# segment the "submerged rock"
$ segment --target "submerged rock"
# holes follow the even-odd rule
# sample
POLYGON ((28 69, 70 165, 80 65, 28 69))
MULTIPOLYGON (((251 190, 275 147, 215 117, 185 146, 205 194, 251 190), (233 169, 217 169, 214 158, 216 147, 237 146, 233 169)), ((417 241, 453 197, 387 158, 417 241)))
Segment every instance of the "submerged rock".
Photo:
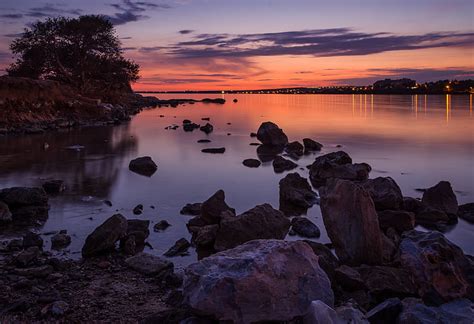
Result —
POLYGON ((200 128, 200 125, 199 125, 195 123, 185 123, 187 124, 183 124, 183 130, 186 132, 191 132, 195 130, 196 129, 200 128))
POLYGON ((257 139, 262 142, 262 144, 274 146, 285 146, 288 142, 288 138, 284 132, 275 124, 271 122, 263 122, 260 126, 257 132, 257 139))
POLYGON ((297 173, 290 173, 280 180, 279 185, 279 194, 280 210, 284 212, 286 215, 293 216, 298 216, 305 212, 316 203, 317 196, 306 179, 302 177, 297 173))
POLYGON ((165 220, 162 220, 160 221, 154 225, 154 231, 156 232, 163 231, 168 228, 172 224, 169 224, 169 222, 165 220))
POLYGON ((283 152, 283 147, 281 146, 261 145, 260 144, 257 148, 256 152, 258 157, 260 161, 265 162, 269 162, 275 159, 278 155, 279 154, 283 152))
POLYGON ((358 185, 350 181, 344 180, 335 179, 328 181, 327 186, 320 189, 321 201, 321 209, 324 222, 328 235, 334 245, 337 255, 342 262, 355 265, 362 264, 380 264, 382 261, 383 250, 382 245, 382 234, 379 226, 378 219, 374 204, 367 191, 358 185))
POLYGON ((133 212, 135 215, 139 215, 143 213, 143 206, 144 205, 140 204, 138 205, 133 208, 133 212))
POLYGON ((232 249, 211 256, 189 266, 185 270, 183 289, 184 300, 187 305, 200 314, 214 317, 220 321, 230 321, 236 323, 245 323, 271 321, 289 321, 295 317, 304 315, 312 301, 319 300, 329 305, 333 306, 334 300, 329 279, 323 270, 319 267, 318 258, 312 251, 308 245, 302 242, 290 242, 278 240, 254 240, 232 249))
POLYGON ((285 171, 289 171, 297 167, 298 165, 292 161, 284 158, 280 156, 276 156, 274 159, 272 164, 275 172, 277 173, 281 173, 285 171))
POLYGON ((148 156, 144 156, 146 157, 140 157, 133 160, 129 163, 129 170, 138 174, 150 177, 151 176, 156 172, 157 168, 157 166, 153 160, 148 156))
POLYGON ((51 248, 54 249, 58 250, 66 247, 70 245, 71 241, 71 237, 68 235, 66 231, 63 231, 51 237, 51 248))
POLYGON ((115 214, 109 218, 103 223, 95 229, 92 233, 87 236, 86 240, 82 249, 82 256, 86 258, 104 253, 114 249, 116 242, 126 236, 127 232, 127 226, 128 226, 126 218, 119 214, 115 214))
POLYGON ((363 188, 369 193, 374 203, 377 210, 397 210, 403 208, 403 198, 401 190, 397 184, 392 178, 388 177, 379 177, 367 180, 362 183, 363 188))
POLYGON ((213 130, 213 125, 209 123, 204 124, 206 125, 200 127, 200 130, 207 134, 210 134, 213 130))
POLYGON ((246 159, 241 163, 245 166, 251 168, 256 168, 260 166, 261 164, 261 162, 259 160, 255 159, 246 159))
POLYGON ((212 141, 208 139, 202 139, 197 141, 199 143, 209 143, 212 141))

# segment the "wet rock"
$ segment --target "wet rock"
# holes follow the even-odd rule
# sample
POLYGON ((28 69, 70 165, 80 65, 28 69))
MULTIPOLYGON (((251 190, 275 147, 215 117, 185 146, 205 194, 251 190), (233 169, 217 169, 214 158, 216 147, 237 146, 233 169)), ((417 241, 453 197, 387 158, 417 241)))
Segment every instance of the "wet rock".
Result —
POLYGON ((135 215, 139 215, 143 213, 143 208, 144 208, 142 204, 140 204, 138 205, 133 208, 133 212, 135 215))
POLYGON ((184 119, 182 123, 183 125, 187 124, 191 124, 192 122, 192 121, 188 119, 184 119))
POLYGON ((334 299, 329 280, 327 276, 318 264, 318 258, 304 242, 291 242, 279 240, 254 240, 230 250, 213 255, 189 266, 185 270, 183 289, 184 302, 200 314, 211 316, 220 321, 231 321, 235 323, 245 323, 269 321, 288 321, 297 316, 303 316, 307 311, 308 307, 313 300, 320 300, 329 305, 333 305, 334 299))
POLYGON ((260 126, 257 132, 257 139, 262 142, 262 144, 274 146, 285 146, 288 142, 288 138, 284 132, 275 124, 271 122, 263 122, 260 126))
POLYGON ((157 232, 166 230, 169 226, 171 226, 168 221, 164 220, 162 220, 160 221, 154 225, 154 231, 157 232))
POLYGON ((339 261, 327 246, 321 243, 316 242, 307 240, 302 241, 310 246, 313 251, 319 258, 319 263, 321 267, 327 274, 332 281, 335 275, 335 269, 339 267, 340 263, 339 261))
POLYGON ((254 138, 257 137, 257 133, 251 132, 250 135, 250 137, 254 138))
POLYGON ((235 214, 235 210, 227 205, 225 201, 225 194, 223 190, 219 190, 204 202, 202 203, 201 208, 201 216, 204 221, 208 224, 219 224, 221 217, 221 213, 226 212, 224 211, 229 211, 235 214))
POLYGON ((295 141, 288 143, 285 147, 285 151, 292 156, 299 157, 303 155, 304 153, 304 147, 301 143, 297 141, 295 141))
POLYGON ((398 323, 420 323, 425 324, 432 323, 449 324, 453 323, 466 324, 471 324, 474 317, 474 312, 472 302, 466 299, 461 299, 446 303, 438 307, 431 307, 424 304, 419 300, 414 298, 407 298, 402 301, 403 308, 398 318, 398 323))
POLYGON ((384 210, 378 212, 378 218, 379 224, 381 229, 385 230, 389 228, 393 228, 399 233, 413 229, 415 225, 415 215, 414 213, 401 210, 384 210))
POLYGON ((140 273, 148 276, 152 276, 160 278, 167 276, 173 273, 174 266, 173 263, 159 257, 146 253, 140 253, 136 255, 128 258, 124 261, 130 268, 140 273))
POLYGON ((312 222, 308 219, 304 217, 294 217, 291 222, 292 227, 292 231, 302 237, 309 238, 316 238, 320 237, 321 233, 320 230, 317 225, 312 222))
POLYGON ((210 117, 205 117, 201 118, 201 120, 206 121, 210 121, 210 117))
POLYGON ((55 195, 60 193, 64 191, 66 188, 66 187, 63 180, 50 180, 43 183, 42 186, 46 193, 55 195))
POLYGON ((276 156, 274 159, 272 164, 275 172, 278 173, 282 173, 282 172, 291 170, 297 167, 298 165, 292 161, 284 158, 280 156, 276 156))
POLYGON ((283 152, 283 147, 279 146, 263 145, 259 145, 257 148, 256 152, 258 157, 260 161, 265 162, 269 162, 275 159, 278 155, 279 154, 283 152))
POLYGON ((442 211, 449 215, 453 215, 457 217, 458 207, 458 203, 455 195, 453 191, 450 183, 446 181, 441 181, 436 185, 430 188, 426 189, 423 195, 422 202, 426 205, 434 209, 442 211))
POLYGON ((400 298, 390 298, 371 309, 366 315, 366 316, 370 323, 377 324, 397 324, 397 319, 399 315, 402 310, 402 304, 400 298))
POLYGON ((397 210, 403 208, 403 198, 401 190, 397 184, 392 178, 388 177, 379 177, 367 180, 362 183, 363 188, 369 193, 374 203, 377 210, 397 210))
POLYGON ((44 222, 48 217, 48 212, 49 208, 47 195, 43 188, 12 187, 0 190, 0 200, 7 205, 11 214, 12 222, 19 224, 27 224, 36 223, 37 221, 44 222))
POLYGON ((222 98, 205 98, 201 100, 204 103, 208 103, 223 104, 227 101, 226 100, 222 98))
POLYGON ((419 200, 415 198, 409 197, 403 197, 403 210, 411 212, 413 212, 415 215, 422 211, 425 207, 423 203, 419 200))
POLYGON ((103 200, 104 204, 110 207, 114 206, 113 205, 111 201, 109 200, 104 200, 104 202, 103 200))
POLYGON ((189 242, 184 238, 182 238, 175 242, 175 243, 168 251, 164 253, 165 256, 170 257, 176 256, 179 255, 183 255, 187 254, 187 249, 191 246, 189 242))
POLYGON ((128 224, 126 218, 119 214, 115 214, 109 218, 92 232, 87 238, 82 249, 82 256, 85 258, 101 254, 114 249, 116 242, 123 238, 127 235, 127 228, 128 224))
POLYGON ((236 103, 239 101, 237 99, 233 99, 233 102, 236 103))
POLYGON ((15 258, 15 262, 18 266, 25 267, 30 264, 35 262, 37 259, 41 251, 39 247, 35 246, 32 246, 28 248, 19 253, 15 258))
POLYGON ((206 153, 217 154, 221 154, 225 153, 225 150, 227 150, 223 147, 219 148, 206 148, 201 150, 201 152, 206 153))
POLYGON ((209 143, 212 141, 208 139, 202 139, 197 141, 199 143, 209 143))
POLYGON ((319 151, 322 149, 323 145, 320 143, 313 140, 309 138, 304 138, 303 140, 304 148, 304 152, 307 153, 319 151))
MULTIPOLYGON (((459 206, 458 211, 458 217, 459 217, 470 223, 474 223, 474 203, 466 203, 468 204, 461 205, 459 206)), ((1 220, 1 215, 0 217, 1 220)), ((1 210, 1 206, 0 209, 1 210)))
POLYGON ((202 203, 188 203, 181 209, 180 214, 187 215, 200 215, 201 211, 202 203))
POLYGON ((217 251, 221 251, 233 248, 248 241, 258 239, 284 239, 290 227, 290 221, 285 217, 283 213, 275 209, 270 204, 262 204, 251 209, 236 217, 226 217, 221 220, 214 247, 217 251))
POLYGON ((456 219, 452 219, 452 217, 444 212, 440 210, 425 206, 423 210, 416 214, 415 219, 416 217, 416 223, 425 227, 430 228, 440 229, 444 226, 448 224, 452 223, 456 221, 456 219))
POLYGON ((206 125, 200 127, 200 130, 207 134, 210 134, 213 130, 213 125, 209 123, 204 124, 206 125))
POLYGON ((51 248, 54 249, 58 250, 66 247, 70 245, 71 241, 71 237, 66 233, 68 232, 61 232, 56 234, 51 237, 51 248))
POLYGON ((347 164, 340 165, 332 162, 325 162, 317 164, 316 165, 316 161, 310 168, 310 181, 314 187, 319 187, 325 184, 327 180, 335 178, 340 179, 355 181, 362 181, 368 179, 369 174, 371 170, 371 166, 365 163, 347 164))
POLYGON ((27 232, 23 237, 23 248, 26 249, 34 246, 39 248, 42 249, 44 243, 43 240, 39 234, 32 232, 27 232))
POLYGON ((260 166, 261 164, 261 162, 259 160, 255 159, 246 159, 241 163, 245 166, 251 168, 256 168, 260 166))
POLYGON ((353 265, 364 264, 381 264, 383 254, 382 237, 374 204, 367 191, 358 185, 350 181, 344 180, 335 179, 328 181, 327 186, 320 189, 321 201, 321 209, 324 222, 328 235, 334 245, 337 255, 342 262, 353 265))
POLYGON ((293 216, 297 216, 306 212, 308 208, 312 207, 316 203, 317 197, 316 193, 312 190, 310 185, 307 180, 295 172, 288 174, 282 179, 279 182, 279 196, 280 210, 283 211, 286 215, 293 216))
POLYGON ((153 160, 148 156, 144 156, 146 157, 140 157, 133 160, 129 163, 129 170, 138 174, 150 177, 151 176, 156 172, 157 168, 157 166, 153 160))
POLYGON ((209 225, 197 228, 196 232, 193 236, 192 242, 198 247, 209 247, 214 245, 219 227, 220 226, 216 224, 214 225, 209 225))
POLYGON ((191 132, 195 130, 196 129, 200 128, 200 125, 199 125, 195 123, 185 123, 187 124, 183 124, 183 130, 186 132, 191 132))
POLYGON ((1 201, 0 202, 0 224, 3 223, 7 223, 12 221, 12 215, 7 205, 1 201))
POLYGON ((440 304, 444 302, 459 298, 468 298, 474 301, 474 262, 466 256, 460 248, 448 240, 440 232, 421 232, 414 230, 403 233, 399 248, 401 266, 414 276, 418 289, 419 295, 427 302, 434 304, 440 304))
POLYGON ((335 278, 335 282, 348 291, 354 291, 366 289, 366 286, 360 275, 358 271, 346 265, 342 265, 334 270, 335 278))

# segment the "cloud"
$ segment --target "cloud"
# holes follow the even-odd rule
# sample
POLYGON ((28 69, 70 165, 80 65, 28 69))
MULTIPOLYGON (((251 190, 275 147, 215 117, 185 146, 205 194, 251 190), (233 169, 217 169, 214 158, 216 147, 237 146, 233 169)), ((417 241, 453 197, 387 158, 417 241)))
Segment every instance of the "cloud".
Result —
POLYGON ((185 30, 187 29, 178 31, 179 33, 184 35, 193 33, 195 31, 193 30, 185 30))
POLYGON ((112 15, 107 16, 111 22, 115 25, 122 25, 131 22, 142 20, 148 18, 148 16, 142 14, 149 10, 155 10, 170 9, 171 7, 170 5, 163 3, 157 3, 146 1, 141 1, 123 0, 119 3, 114 3, 109 5, 119 11, 112 15))
POLYGON ((294 31, 271 33, 234 35, 230 34, 204 34, 196 35, 192 40, 179 42, 170 50, 170 54, 184 58, 209 58, 238 57, 245 58, 259 56, 268 56, 289 55, 296 56, 301 55, 321 57, 364 55, 400 50, 413 50, 439 47, 462 46, 471 46, 474 41, 474 33, 470 32, 463 33, 453 32, 438 32, 415 35, 398 35, 384 32, 374 33, 357 32, 348 28, 325 29, 294 31))
POLYGON ((298 74, 311 74, 314 72, 312 71, 298 71, 294 73, 298 74))
POLYGON ((24 34, 22 33, 12 33, 10 34, 6 34, 2 35, 5 37, 12 38, 17 38, 22 36, 24 34))
POLYGON ((2 14, 1 13, 0 18, 15 19, 18 19, 23 17, 23 15, 21 14, 16 14, 13 13, 9 14, 2 14))
POLYGON ((29 17, 40 18, 56 16, 61 15, 81 15, 82 11, 81 9, 70 9, 66 8, 64 4, 54 4, 48 3, 44 5, 39 7, 34 7, 28 10, 24 15, 29 17))

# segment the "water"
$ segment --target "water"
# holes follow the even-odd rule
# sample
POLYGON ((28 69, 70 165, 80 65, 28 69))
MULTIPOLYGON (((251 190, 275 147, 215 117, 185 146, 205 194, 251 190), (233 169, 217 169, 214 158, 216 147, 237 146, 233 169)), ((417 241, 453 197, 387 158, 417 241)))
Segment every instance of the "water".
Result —
MULTIPOLYGON (((40 232, 66 229, 73 236, 68 255, 79 257, 84 238, 106 218, 117 212, 129 218, 149 219, 152 225, 165 218, 172 226, 163 232, 150 234, 149 241, 154 249, 147 251, 161 256, 180 237, 191 238, 185 226, 190 216, 179 215, 179 211, 186 203, 203 201, 219 189, 225 189, 227 203, 240 213, 267 201, 278 209, 278 182, 285 174, 275 174, 270 162, 257 169, 246 168, 241 163, 245 158, 256 158, 256 147, 248 144, 255 141, 248 133, 256 131, 261 122, 270 120, 282 127, 291 140, 301 140, 305 137, 310 137, 324 144, 323 152, 302 158, 297 163, 302 167, 311 163, 317 155, 341 149, 349 153, 355 162, 368 162, 373 168, 370 177, 389 176, 396 180, 405 196, 420 197, 421 193, 414 189, 429 187, 445 179, 452 183, 460 204, 474 201, 474 134, 472 104, 472 96, 298 95, 225 95, 226 105, 198 104, 144 111, 126 125, 56 132, 18 137, 0 137, 0 187, 40 185, 45 179, 64 179, 68 189, 65 193, 50 200, 51 207, 49 219, 40 232), (215 131, 208 136, 198 130, 188 134, 182 130, 165 130, 166 125, 181 124, 184 118, 200 123, 202 117, 210 117, 215 131), (150 179, 128 171, 128 163, 132 158, 149 155, 158 165, 158 170, 150 179), (227 147, 224 155, 201 154, 203 147, 227 147), (138 217, 131 211, 136 204, 144 204, 144 213, 138 217), (72 145, 83 145, 84 149, 77 151, 66 148, 72 145), (211 138, 212 143, 198 144, 197 139, 211 138), (102 202, 109 199, 114 205, 110 208, 102 202), (46 141, 49 145, 48 150, 42 147, 46 141), (237 98, 239 103, 233 103, 232 98, 237 98)), ((474 226, 461 221, 445 235, 470 254, 474 253, 474 226)), ((308 215, 322 230, 321 242, 328 242, 318 205, 308 210, 308 215)), ((173 258, 176 264, 183 265, 196 260, 196 254, 192 250, 190 256, 173 258)), ((157 94, 161 98, 187 97, 199 99, 210 95, 195 95, 157 94)), ((301 175, 308 176, 307 170, 296 169, 301 175)), ((45 235, 46 244, 49 245, 49 236, 45 235)))

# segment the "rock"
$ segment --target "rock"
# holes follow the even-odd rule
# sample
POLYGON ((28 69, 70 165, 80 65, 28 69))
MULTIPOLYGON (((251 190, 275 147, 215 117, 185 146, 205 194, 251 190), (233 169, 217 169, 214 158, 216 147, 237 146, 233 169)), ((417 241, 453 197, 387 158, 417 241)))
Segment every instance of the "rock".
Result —
POLYGON ((338 315, 335 310, 330 307, 320 300, 315 300, 317 301, 312 301, 303 319, 303 324, 343 324, 341 319, 338 315))
POLYGON ((455 222, 457 218, 451 217, 454 215, 448 215, 443 211, 429 207, 425 206, 425 208, 416 214, 415 218, 417 224, 421 225, 428 228, 437 228, 455 222))
POLYGON ((39 248, 42 249, 44 243, 43 240, 39 234, 32 232, 27 232, 23 237, 23 248, 26 249, 34 246, 39 248))
POLYGON ((210 121, 210 117, 205 117, 201 118, 201 120, 206 121, 210 121))
POLYGON ((128 224, 126 218, 119 214, 115 214, 109 218, 92 232, 92 233, 87 236, 86 240, 82 249, 82 256, 86 258, 104 253, 114 249, 116 242, 123 238, 127 235, 127 228, 128 224))
POLYGON ((339 165, 350 164, 352 163, 352 159, 346 152, 342 151, 335 151, 337 152, 333 152, 320 156, 318 156, 315 160, 314 164, 318 165, 327 162, 331 162, 339 165))
POLYGON ((142 251, 145 245, 146 238, 150 235, 149 228, 150 220, 130 219, 127 222, 127 227, 126 236, 121 239, 121 249, 126 253, 124 254, 133 255, 140 251, 142 251))
POLYGON ((129 235, 124 238, 120 240, 120 249, 123 254, 128 256, 132 256, 136 254, 139 250, 137 246, 136 240, 134 235, 129 235))
POLYGON ((403 198, 401 190, 397 184, 392 178, 388 177, 376 177, 378 178, 366 180, 362 184, 363 188, 369 193, 374 203, 377 210, 400 210, 403 206, 403 198))
POLYGON ((153 160, 148 156, 144 156, 146 157, 140 157, 133 160, 129 163, 129 170, 138 174, 150 177, 156 172, 157 168, 157 166, 153 160))
POLYGON ((280 156, 276 156, 274 159, 272 164, 275 172, 278 173, 282 173, 282 172, 291 170, 297 167, 298 165, 292 161, 291 161, 280 156))
POLYGON ((24 269, 17 269, 16 268, 15 273, 21 276, 27 277, 40 278, 45 278, 49 275, 54 271, 53 267, 50 265, 42 265, 44 266, 32 267, 24 269))
POLYGON ((203 315, 212 316, 220 321, 227 321, 237 323, 245 323, 269 321, 288 321, 298 316, 304 316, 312 300, 319 300, 331 306, 335 302, 328 277, 318 265, 318 258, 312 251, 308 245, 302 242, 291 242, 279 240, 254 240, 232 249, 207 257, 196 263, 192 264, 186 268, 183 286, 184 302, 198 313, 203 315))
POLYGON ((0 201, 0 224, 3 223, 7 223, 12 221, 12 215, 8 207, 4 202, 0 201))
POLYGON ((251 168, 256 168, 260 166, 261 164, 261 162, 259 160, 255 159, 246 159, 241 163, 245 166, 251 168))
POLYGON ((188 119, 184 119, 182 123, 183 125, 187 124, 191 124, 192 122, 192 121, 188 119))
POLYGON ((143 206, 144 205, 140 204, 138 205, 133 208, 133 212, 135 215, 139 215, 143 213, 143 206))
POLYGON ((297 173, 289 173, 284 178, 279 181, 279 196, 280 210, 284 212, 286 215, 293 216, 297 216, 306 212, 308 208, 312 207, 316 203, 317 197, 316 193, 312 190, 310 185, 306 179, 302 177, 297 173))
POLYGON ((178 255, 184 255, 186 254, 189 247, 190 247, 190 243, 184 238, 182 238, 175 242, 175 243, 168 251, 163 254, 168 257, 172 257, 178 255))
POLYGON ((239 101, 237 99, 233 99, 233 102, 236 103, 239 101))
POLYGON ((438 307, 431 307, 423 304, 421 301, 414 298, 408 298, 402 301, 403 307, 398 319, 398 323, 414 323, 427 324, 432 323, 449 324, 453 323, 466 324, 471 324, 474 317, 474 312, 472 302, 466 299, 461 299, 446 303, 438 307))
POLYGON ((308 219, 303 217, 294 217, 291 222, 292 227, 292 231, 293 231, 300 236, 307 238, 319 238, 321 234, 321 233, 318 227, 312 222, 308 219))
POLYGON ((422 210, 426 208, 423 203, 419 200, 411 197, 403 197, 403 207, 402 209, 406 211, 413 212, 415 215, 422 211, 422 210))
POLYGON ((54 317, 59 317, 63 316, 68 312, 69 308, 69 304, 63 301, 55 301, 50 305, 50 309, 51 315, 56 316, 54 317))
POLYGON ((180 214, 187 215, 200 215, 201 211, 202 203, 188 203, 181 209, 180 214))
POLYGON ((201 152, 206 153, 217 154, 221 154, 225 153, 225 150, 227 150, 223 147, 219 148, 206 148, 201 150, 201 152))
POLYGON ((198 247, 206 247, 213 246, 216 239, 217 234, 219 227, 220 226, 216 224, 214 225, 209 225, 201 227, 198 228, 196 232, 193 236, 192 242, 198 247))
POLYGON ((365 315, 350 302, 336 308, 336 312, 341 319, 342 319, 342 323, 366 324, 370 324, 367 320, 365 315))
POLYGON ((381 303, 370 310, 366 315, 366 316, 370 323, 375 324, 397 324, 397 319, 399 315, 402 310, 402 304, 399 298, 394 298, 390 298, 381 303))
MULTIPOLYGON (((468 204, 461 205, 459 206, 458 211, 458 217, 459 217, 470 223, 474 223, 474 203, 466 203, 468 204)), ((0 215, 1 215, 1 211, 0 211, 0 215)), ((1 210, 1 206, 0 209, 1 210)), ((0 217, 1 220, 1 216, 0 217)))
POLYGON ((195 123, 185 123, 187 124, 183 124, 183 130, 186 132, 191 132, 195 130, 196 129, 200 128, 200 125, 199 125, 195 123))
POLYGON ((303 242, 307 243, 312 249, 315 254, 319 257, 319 264, 321 267, 327 274, 332 281, 335 276, 335 269, 340 266, 339 260, 338 260, 327 246, 323 244, 316 242, 307 240, 303 240, 303 242))
POLYGON ((385 230, 389 228, 393 228, 399 233, 413 229, 415 225, 415 215, 414 213, 401 210, 384 210, 378 212, 378 218, 379 224, 381 229, 385 230))
POLYGON ((285 217, 283 213, 275 209, 270 204, 263 204, 253 208, 236 217, 226 217, 221 220, 214 247, 217 251, 221 251, 233 248, 248 241, 258 239, 284 239, 288 231, 291 222, 285 217))
POLYGON ((222 98, 205 98, 201 100, 204 103, 208 103, 223 104, 227 101, 226 100, 222 98))
POLYGON ((104 202, 103 200, 104 204, 110 207, 114 206, 113 205, 111 201, 109 200, 104 200, 104 202))
MULTIPOLYGON (((384 265, 385 264, 390 264, 393 260, 398 250, 398 244, 383 233, 381 234, 382 238, 383 258, 384 265)), ((393 228, 389 228, 392 229, 393 231, 393 228)))
POLYGON ((262 142, 262 144, 274 146, 285 146, 288 142, 288 138, 284 132, 275 124, 271 122, 263 122, 260 126, 257 132, 257 139, 262 142))
POLYGON ((56 195, 54 194, 58 194, 62 192, 66 189, 66 187, 63 180, 50 180, 45 182, 44 182, 42 186, 46 193, 56 195))
POLYGON ((422 202, 426 205, 430 207, 444 212, 447 214, 456 216, 458 211, 458 203, 455 195, 453 191, 450 183, 446 181, 442 181, 433 187, 426 189, 423 195, 422 202))
POLYGON ((350 181, 344 180, 334 179, 327 182, 327 186, 320 189, 321 201, 321 209, 324 223, 329 237, 334 245, 337 255, 342 262, 352 265, 367 264, 381 264, 383 253, 381 232, 379 228, 378 219, 373 202, 368 192, 358 185, 350 181))
POLYGON ((162 231, 166 229, 170 226, 171 226, 168 221, 164 220, 162 220, 160 221, 154 225, 154 231, 157 232, 162 231))
POLYGON ((221 217, 221 213, 226 211, 230 211, 235 214, 235 210, 227 205, 225 201, 225 194, 223 190, 219 190, 206 200, 206 201, 202 203, 201 208, 201 216, 204 221, 208 224, 219 224, 221 217))
POLYGON ((304 152, 307 153, 319 151, 322 149, 323 145, 309 138, 304 138, 303 140, 304 148, 304 152))
POLYGON ((19 224, 28 224, 35 223, 38 221, 44 222, 48 217, 48 212, 49 208, 47 195, 43 188, 12 187, 0 190, 0 201, 6 204, 11 214, 12 222, 19 224))
POLYGON ((466 256, 460 248, 448 240, 440 232, 421 232, 414 230, 403 233, 399 248, 400 254, 400 261, 403 268, 413 275, 418 287, 418 292, 425 302, 438 305, 444 302, 460 298, 467 298, 474 301, 474 262, 466 256))
POLYGON ((40 248, 36 246, 32 246, 28 248, 19 253, 15 258, 15 263, 21 267, 25 267, 30 264, 36 261, 40 253, 40 248))
POLYGON ((209 143, 212 141, 208 139, 202 139, 197 141, 199 143, 209 143))
POLYGON ((303 155, 304 153, 304 148, 302 144, 297 141, 295 141, 288 143, 285 147, 285 151, 292 156, 299 157, 303 155))
POLYGON ((324 185, 328 179, 334 178, 355 181, 362 181, 368 179, 369 174, 371 170, 371 166, 365 163, 347 164, 340 165, 332 162, 324 162, 320 164, 315 164, 315 161, 310 168, 310 181, 314 187, 319 187, 324 185))
POLYGON ((213 130, 213 125, 209 123, 204 124, 206 125, 200 127, 200 130, 207 134, 210 134, 213 130))
POLYGON ((160 278, 167 276, 173 273, 174 266, 173 263, 159 257, 146 253, 140 253, 136 255, 128 258, 124 261, 130 268, 140 273, 148 276, 152 276, 160 278))
POLYGON ((53 235, 51 238, 51 248, 54 249, 58 250, 67 247, 71 242, 71 237, 66 233, 60 233, 53 235))
POLYGON ((348 291, 353 291, 362 290, 366 289, 366 286, 360 275, 358 271, 350 267, 345 265, 341 265, 341 266, 335 269, 334 272, 335 278, 335 282, 343 288, 348 291))
POLYGON ((265 162, 269 162, 275 159, 278 155, 279 154, 283 152, 283 147, 281 146, 261 145, 260 144, 257 148, 256 152, 258 157, 260 161, 265 162))

